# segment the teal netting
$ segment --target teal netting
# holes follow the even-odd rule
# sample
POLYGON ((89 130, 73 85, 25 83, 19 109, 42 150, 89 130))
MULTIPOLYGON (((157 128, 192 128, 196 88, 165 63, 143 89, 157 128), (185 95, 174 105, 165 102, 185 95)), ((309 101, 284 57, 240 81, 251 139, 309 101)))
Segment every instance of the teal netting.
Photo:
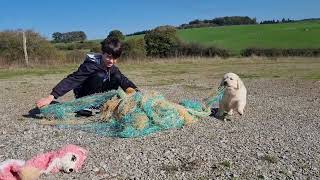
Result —
POLYGON ((68 102, 50 105, 41 109, 41 113, 44 117, 58 121, 56 124, 59 128, 66 128, 77 129, 98 134, 99 135, 117 137, 139 137, 147 135, 151 133, 172 128, 180 128, 185 125, 195 123, 199 118, 208 117, 210 114, 210 108, 222 98, 223 93, 223 89, 218 90, 216 95, 205 100, 204 104, 196 101, 184 100, 179 104, 173 103, 165 99, 165 97, 156 92, 137 92, 128 95, 120 89, 116 91, 110 91, 105 93, 97 94, 81 98, 68 102), (68 120, 73 118, 75 112, 85 108, 92 108, 101 107, 100 117, 95 117, 95 120, 84 124, 79 123, 67 124, 68 120))
POLYGON ((117 91, 113 90, 105 93, 96 94, 89 96, 88 96, 81 98, 76 99, 72 101, 68 102, 53 104, 41 109, 41 114, 45 117, 49 119, 67 119, 74 116, 76 111, 82 110, 88 108, 95 108, 99 107, 114 96, 117 95, 117 91))

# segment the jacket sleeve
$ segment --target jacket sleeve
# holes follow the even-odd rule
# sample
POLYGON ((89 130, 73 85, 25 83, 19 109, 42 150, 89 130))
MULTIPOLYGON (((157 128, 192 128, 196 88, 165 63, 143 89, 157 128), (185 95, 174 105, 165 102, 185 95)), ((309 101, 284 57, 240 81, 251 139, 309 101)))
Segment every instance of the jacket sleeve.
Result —
POLYGON ((119 76, 120 80, 120 86, 124 91, 128 88, 130 87, 136 90, 138 90, 137 86, 124 75, 123 75, 119 69, 116 70, 119 72, 117 72, 119 76))
POLYGON ((96 71, 96 69, 93 63, 88 63, 84 62, 86 63, 81 64, 77 71, 76 71, 69 75, 58 83, 52 90, 52 91, 50 94, 57 98, 62 96, 71 90, 77 87, 83 83, 86 79, 96 71))

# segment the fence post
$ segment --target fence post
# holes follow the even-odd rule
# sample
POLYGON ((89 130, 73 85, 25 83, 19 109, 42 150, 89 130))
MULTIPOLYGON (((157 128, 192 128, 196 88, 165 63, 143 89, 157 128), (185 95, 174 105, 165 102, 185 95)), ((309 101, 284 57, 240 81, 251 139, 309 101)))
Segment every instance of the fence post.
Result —
POLYGON ((23 39, 23 44, 24 54, 25 62, 26 66, 29 66, 29 63, 27 49, 26 40, 26 36, 24 31, 22 31, 23 39))

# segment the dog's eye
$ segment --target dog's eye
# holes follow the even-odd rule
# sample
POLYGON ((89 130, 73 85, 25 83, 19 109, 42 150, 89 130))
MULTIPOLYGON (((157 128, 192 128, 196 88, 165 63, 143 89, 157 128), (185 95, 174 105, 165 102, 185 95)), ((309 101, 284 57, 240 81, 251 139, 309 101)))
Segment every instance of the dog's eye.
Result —
POLYGON ((230 80, 233 80, 233 78, 230 78, 230 80))
POLYGON ((73 161, 73 162, 77 160, 75 159, 77 159, 75 155, 72 155, 71 161, 73 161))

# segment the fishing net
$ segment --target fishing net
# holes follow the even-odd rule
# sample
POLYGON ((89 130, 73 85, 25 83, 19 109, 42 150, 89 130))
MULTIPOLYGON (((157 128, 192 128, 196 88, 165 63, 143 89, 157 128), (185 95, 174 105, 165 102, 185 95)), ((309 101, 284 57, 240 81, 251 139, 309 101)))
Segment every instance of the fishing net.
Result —
POLYGON ((204 103, 191 100, 182 100, 179 104, 168 101, 164 96, 159 93, 154 91, 125 93, 122 89, 119 89, 103 93, 91 95, 68 102, 50 105, 41 109, 41 115, 47 119, 47 124, 52 124, 57 126, 60 128, 68 128, 81 130, 98 134, 98 135, 116 137, 141 137, 155 132, 173 128, 180 128, 184 126, 195 122, 204 117, 208 117, 211 113, 210 108, 219 102, 223 94, 223 89, 218 89, 215 96, 205 99, 204 103), (76 112, 86 108, 99 108, 101 112, 97 115, 95 115, 93 120, 87 121, 78 120, 74 116, 76 112))

